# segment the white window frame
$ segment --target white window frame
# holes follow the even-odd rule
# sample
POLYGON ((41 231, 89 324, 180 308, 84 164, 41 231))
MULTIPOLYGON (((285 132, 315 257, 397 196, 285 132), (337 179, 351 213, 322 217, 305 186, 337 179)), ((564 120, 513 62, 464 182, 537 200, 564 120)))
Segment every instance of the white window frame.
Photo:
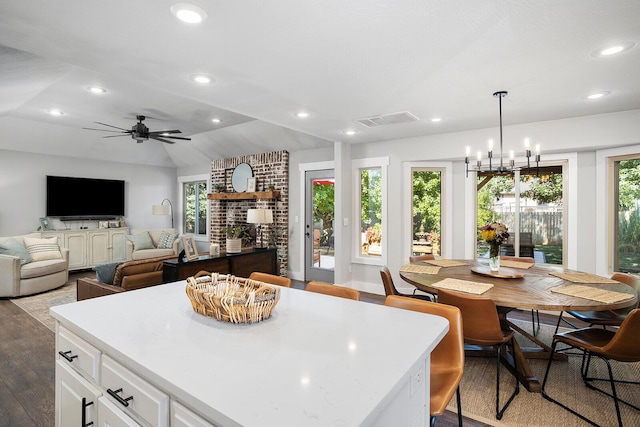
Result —
POLYGON ((387 264, 388 232, 387 197, 387 180, 389 161, 389 157, 357 159, 352 160, 352 178, 354 199, 352 217, 353 230, 352 239, 353 244, 352 257, 352 263, 383 266, 387 264), (381 172, 382 228, 382 256, 369 256, 361 254, 361 232, 360 228, 361 220, 361 187, 360 189, 361 178, 360 174, 362 169, 370 169, 373 168, 380 168, 381 172))
MULTIPOLYGON (((211 177, 207 174, 203 174, 201 175, 195 175, 178 177, 178 220, 180 234, 184 234, 183 224, 184 224, 184 188, 184 184, 188 183, 205 181, 207 185, 207 193, 211 193, 211 177)), ((208 243, 210 240, 210 203, 207 203, 206 208, 206 222, 207 226, 205 235, 194 235, 195 240, 208 243)))
POLYGON ((453 249, 452 222, 450 213, 453 212, 453 186, 453 162, 404 162, 403 166, 404 174, 403 196, 401 200, 408 201, 407 210, 404 215, 405 219, 402 223, 402 234, 405 240, 403 247, 402 259, 408 260, 412 252, 413 231, 412 228, 413 220, 412 216, 413 210, 412 194, 413 188, 413 170, 428 170, 441 172, 441 256, 445 258, 453 258, 453 249))
POLYGON ((614 162, 628 156, 637 155, 640 151, 640 145, 626 146, 596 151, 596 219, 595 223, 600 226, 595 228, 596 268, 596 274, 607 276, 613 274, 613 268, 614 234, 615 230, 613 201, 614 199, 613 166, 614 162))

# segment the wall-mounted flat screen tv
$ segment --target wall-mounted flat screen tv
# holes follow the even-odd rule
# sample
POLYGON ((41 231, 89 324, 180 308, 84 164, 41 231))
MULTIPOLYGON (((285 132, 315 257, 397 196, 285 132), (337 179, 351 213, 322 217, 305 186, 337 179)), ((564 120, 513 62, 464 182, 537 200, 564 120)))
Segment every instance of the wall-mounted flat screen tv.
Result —
POLYGON ((125 181, 119 180, 52 176, 47 176, 46 193, 46 215, 50 217, 58 217, 62 220, 88 220, 111 219, 125 215, 125 181))

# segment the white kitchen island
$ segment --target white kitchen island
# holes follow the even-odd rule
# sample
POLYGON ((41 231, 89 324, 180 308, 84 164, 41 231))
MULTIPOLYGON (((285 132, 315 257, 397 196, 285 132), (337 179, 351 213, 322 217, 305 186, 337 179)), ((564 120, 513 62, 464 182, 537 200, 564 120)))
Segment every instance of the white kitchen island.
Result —
POLYGON ((95 425, 130 425, 128 416, 142 425, 175 426, 200 425, 261 427, 308 426, 429 426, 429 371, 430 353, 448 330, 448 321, 440 317, 286 288, 281 288, 281 298, 271 318, 256 324, 230 324, 202 316, 192 310, 183 281, 54 307, 50 311, 57 321, 56 358, 56 422, 63 424, 68 411, 66 401, 72 398, 85 401, 82 411, 87 421, 96 419, 95 425), (101 413, 115 409, 123 420, 121 424, 99 420, 101 413), (94 395, 86 397, 73 385, 74 380, 94 395))

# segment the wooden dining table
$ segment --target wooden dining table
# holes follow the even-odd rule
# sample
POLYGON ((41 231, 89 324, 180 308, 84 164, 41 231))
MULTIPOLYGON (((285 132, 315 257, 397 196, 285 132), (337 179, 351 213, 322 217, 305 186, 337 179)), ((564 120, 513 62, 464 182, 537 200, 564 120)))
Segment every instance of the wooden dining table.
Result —
MULTIPOLYGON (((516 343, 513 354, 504 353, 502 357, 505 365, 514 372, 514 358, 517 369, 516 374, 521 383, 531 392, 540 392, 541 384, 531 370, 527 358, 548 358, 551 350, 550 343, 546 343, 514 323, 507 318, 507 313, 515 309, 558 311, 599 311, 625 308, 634 305, 638 302, 638 293, 628 285, 605 278, 566 269, 561 266, 534 264, 527 268, 501 267, 496 273, 489 270, 488 259, 475 260, 445 260, 423 261, 401 268, 400 275, 402 279, 422 291, 437 294, 441 281, 457 283, 474 282, 480 287, 484 284, 493 285, 479 295, 492 299, 496 305, 500 319, 504 327, 509 328, 526 337, 535 346, 531 347, 523 347, 516 343), (555 292, 571 285, 577 285, 580 289, 591 291, 583 287, 609 291, 629 295, 627 299, 614 302, 603 302, 555 292), (602 283, 575 283, 576 277, 602 283), (431 272, 412 272, 415 266, 425 266, 423 270, 431 272), (431 268, 435 264, 440 264, 439 270, 431 268), (554 276, 558 274, 563 277, 554 276)), ((567 360, 567 355, 557 352, 553 357, 560 360, 567 360)), ((473 355, 488 353, 486 349, 475 348, 473 355)))

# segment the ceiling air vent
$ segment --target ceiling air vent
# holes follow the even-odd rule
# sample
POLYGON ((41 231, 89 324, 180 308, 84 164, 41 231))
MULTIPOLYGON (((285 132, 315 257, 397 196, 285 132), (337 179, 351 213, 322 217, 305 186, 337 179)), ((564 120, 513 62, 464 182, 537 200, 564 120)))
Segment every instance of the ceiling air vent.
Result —
POLYGON ((419 119, 410 113, 405 111, 405 112, 392 113, 383 115, 374 116, 358 119, 356 121, 364 126, 369 128, 397 124, 406 123, 416 121, 419 119))

